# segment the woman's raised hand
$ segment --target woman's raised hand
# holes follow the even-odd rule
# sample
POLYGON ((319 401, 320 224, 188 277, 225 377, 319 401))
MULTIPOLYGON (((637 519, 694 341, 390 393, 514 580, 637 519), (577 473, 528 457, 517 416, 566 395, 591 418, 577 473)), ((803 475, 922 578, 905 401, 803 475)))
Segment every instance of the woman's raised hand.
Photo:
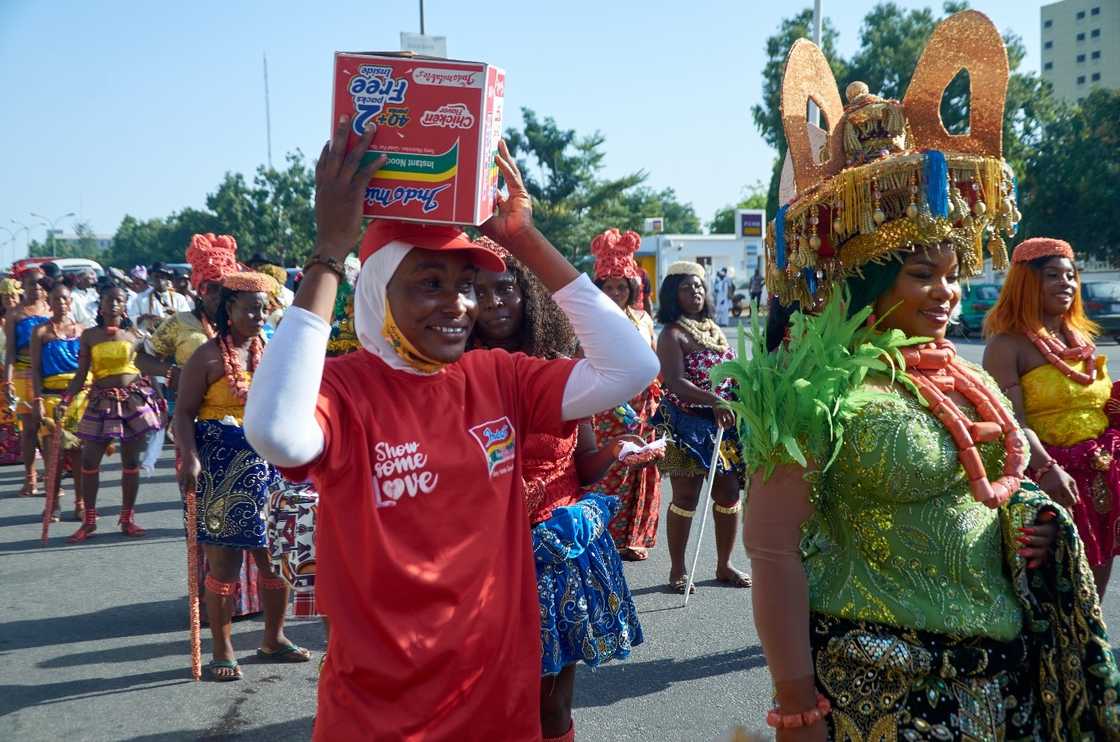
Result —
POLYGON ((499 151, 496 157, 496 163, 506 182, 508 195, 503 197, 499 192, 497 203, 497 210, 480 228, 484 234, 513 252, 519 236, 533 229, 532 208, 532 200, 524 184, 523 177, 504 140, 499 142, 499 151))
POLYGON ((315 178, 316 187, 315 202, 315 214, 317 229, 316 253, 342 261, 358 242, 361 236, 363 203, 367 186, 374 173, 386 163, 387 157, 383 154, 362 167, 362 159, 373 140, 377 127, 371 124, 348 152, 346 148, 351 122, 350 116, 342 116, 339 121, 332 139, 325 144, 316 165, 315 178))

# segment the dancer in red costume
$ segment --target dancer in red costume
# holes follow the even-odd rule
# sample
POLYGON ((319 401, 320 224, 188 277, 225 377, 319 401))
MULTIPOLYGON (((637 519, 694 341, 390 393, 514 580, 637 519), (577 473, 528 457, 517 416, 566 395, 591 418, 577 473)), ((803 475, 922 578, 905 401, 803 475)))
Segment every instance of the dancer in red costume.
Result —
MULTIPOLYGON (((610 531, 622 558, 629 561, 641 561, 647 558, 649 549, 655 547, 661 500, 661 475, 656 467, 631 468, 617 461, 597 486, 602 492, 620 498, 620 508, 610 524, 610 531)), ((638 266, 632 257, 640 245, 640 236, 632 230, 622 234, 616 229, 610 229, 597 236, 591 243, 591 251, 595 258, 595 284, 619 306, 652 348, 656 348, 653 319, 641 307, 643 294, 638 266)), ((648 387, 626 404, 595 414, 593 424, 596 436, 600 441, 628 434, 637 436, 645 443, 651 442, 658 436, 651 422, 662 395, 660 380, 655 380, 648 387)))
POLYGON ((297 481, 309 474, 319 493, 317 598, 332 621, 328 654, 320 679, 315 738, 486 739, 539 742, 541 736, 539 603, 522 480, 525 436, 532 433, 569 434, 571 421, 582 419, 644 389, 658 372, 654 355, 623 314, 557 252, 532 224, 530 197, 504 142, 497 160, 510 192, 482 230, 533 270, 571 320, 586 358, 547 360, 496 350, 464 352, 478 311, 473 282, 479 268, 503 273, 503 261, 453 228, 375 221, 366 232, 359 255, 363 260, 355 295, 355 323, 362 350, 323 363, 336 291, 344 273, 342 260, 361 236, 361 209, 367 183, 384 158, 359 166, 374 137, 371 128, 348 149, 349 119, 344 117, 319 159, 316 176, 317 245, 296 298, 264 354, 246 408, 246 434, 253 447, 297 481), (291 421, 314 418, 317 426, 293 425, 291 421))

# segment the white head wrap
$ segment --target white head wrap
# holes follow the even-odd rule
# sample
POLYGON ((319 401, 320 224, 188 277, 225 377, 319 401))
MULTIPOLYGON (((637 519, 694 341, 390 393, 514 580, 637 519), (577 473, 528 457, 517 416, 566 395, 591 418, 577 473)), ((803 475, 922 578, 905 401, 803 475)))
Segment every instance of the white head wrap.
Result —
POLYGON ((359 273, 354 295, 355 329, 359 342, 365 350, 381 359, 392 368, 418 375, 427 375, 411 366, 395 352, 382 333, 386 314, 387 294, 387 285, 404 258, 414 247, 400 241, 392 241, 382 247, 367 258, 359 273))

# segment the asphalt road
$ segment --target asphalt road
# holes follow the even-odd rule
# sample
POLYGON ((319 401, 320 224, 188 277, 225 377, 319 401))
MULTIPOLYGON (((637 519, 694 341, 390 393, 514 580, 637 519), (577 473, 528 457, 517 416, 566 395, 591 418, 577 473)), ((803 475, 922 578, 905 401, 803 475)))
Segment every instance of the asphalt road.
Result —
MULTIPOLYGON (((0 738, 26 740, 307 740, 314 711, 315 665, 261 665, 253 660, 262 625, 255 618, 235 623, 235 639, 246 678, 237 684, 195 683, 190 681, 186 618, 185 552, 179 506, 168 455, 154 477, 143 481, 137 519, 149 532, 144 539, 128 539, 113 530, 119 507, 119 459, 111 459, 104 470, 99 537, 82 546, 67 546, 63 538, 77 527, 72 521, 53 525, 49 546, 40 547, 38 522, 43 501, 17 498, 22 472, 15 466, 0 471, 0 738)), ((765 663, 751 619, 750 591, 719 586, 713 579, 714 551, 710 522, 703 543, 697 593, 683 609, 680 596, 664 592, 669 560, 662 541, 647 562, 625 566, 647 638, 628 661, 578 673, 575 714, 579 739, 599 741, 714 740, 737 723, 761 731, 770 693, 765 663)), ((318 653, 324 648, 322 630, 315 620, 290 624, 289 636, 318 653)), ((1114 583, 1104 610, 1110 624, 1120 626, 1118 588, 1114 583)), ((980 345, 963 344, 963 355, 978 361, 980 345)), ((1120 346, 1102 346, 1118 369, 1120 346)))

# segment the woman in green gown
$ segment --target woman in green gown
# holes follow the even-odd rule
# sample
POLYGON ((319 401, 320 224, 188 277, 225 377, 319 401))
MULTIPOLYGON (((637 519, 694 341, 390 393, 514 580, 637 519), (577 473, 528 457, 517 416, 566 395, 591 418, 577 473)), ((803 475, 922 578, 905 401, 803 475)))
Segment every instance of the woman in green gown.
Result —
POLYGON ((980 78, 974 54, 988 75, 1004 54, 999 34, 984 16, 968 10, 944 21, 930 40, 903 103, 871 96, 863 84, 850 85, 846 108, 817 88, 829 68, 815 45, 797 41, 788 60, 782 98, 796 189, 770 228, 767 284, 776 297, 765 334, 756 324, 752 350, 713 372, 738 381, 737 414, 744 459, 751 474, 744 538, 752 561, 754 619, 775 685, 776 706, 766 718, 781 740, 1048 740, 1120 738, 1119 678, 1080 541, 1066 510, 1029 481, 1029 472, 1046 468, 1049 458, 1035 436, 1021 429, 1000 389, 982 369, 959 358, 944 335, 960 297, 960 280, 980 272, 985 237, 997 269, 1007 260, 1001 237, 1017 222, 1012 174, 1002 161, 998 134, 1004 94, 998 80, 974 88, 972 134, 944 137, 936 107, 942 90, 961 63, 980 78), (801 95, 820 101, 834 148, 825 163, 811 154, 801 95), (963 52, 951 40, 970 39, 963 52))

